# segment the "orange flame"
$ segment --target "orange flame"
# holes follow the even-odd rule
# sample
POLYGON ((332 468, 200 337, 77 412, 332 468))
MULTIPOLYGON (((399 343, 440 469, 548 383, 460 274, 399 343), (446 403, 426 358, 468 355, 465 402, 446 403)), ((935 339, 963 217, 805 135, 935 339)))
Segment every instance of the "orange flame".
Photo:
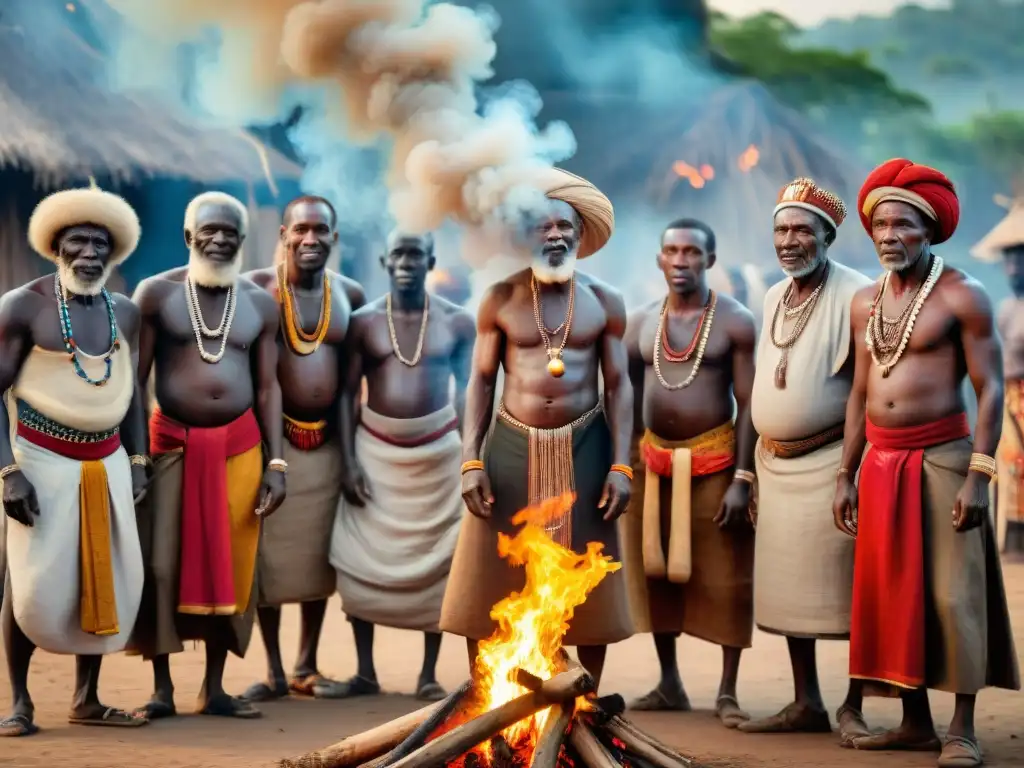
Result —
POLYGON ((759 149, 755 145, 750 144, 739 157, 737 161, 737 165, 742 172, 747 173, 758 165, 760 157, 759 149))
POLYGON ((673 170, 679 177, 687 179, 692 187, 696 189, 700 189, 704 187, 707 181, 714 179, 715 175, 714 168, 707 164, 702 164, 699 169, 682 161, 676 161, 673 165, 673 170))
MULTIPOLYGON (((563 515, 570 514, 575 497, 569 493, 523 509, 513 517, 512 524, 524 526, 513 536, 498 534, 498 552, 514 566, 525 566, 526 581, 523 590, 508 596, 493 607, 490 615, 499 625, 493 635, 480 643, 476 669, 481 711, 488 711, 528 692, 510 679, 519 667, 545 680, 558 672, 558 653, 574 611, 607 574, 619 570, 621 565, 602 553, 603 543, 588 543, 586 553, 578 554, 555 543, 544 529, 545 525, 563 515)), ((507 729, 502 735, 514 750, 532 751, 551 710, 547 709, 507 729)), ((480 746, 487 758, 491 758, 489 743, 480 746)))

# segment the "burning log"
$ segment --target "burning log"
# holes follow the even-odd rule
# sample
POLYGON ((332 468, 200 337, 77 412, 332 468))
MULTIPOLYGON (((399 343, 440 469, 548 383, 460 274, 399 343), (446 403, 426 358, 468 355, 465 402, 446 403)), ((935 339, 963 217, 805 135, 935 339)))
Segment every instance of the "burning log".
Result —
POLYGON ((560 752, 568 729, 572 720, 575 707, 574 701, 566 701, 550 712, 534 752, 531 768, 556 768, 560 752))
POLYGON ((571 701, 580 695, 594 691, 594 679, 584 670, 580 669, 562 673, 544 682, 540 689, 516 698, 497 708, 484 713, 431 741, 405 758, 393 764, 393 768, 432 768, 443 766, 516 723, 552 705, 571 701))
POLYGON ((589 725, 581 721, 577 720, 573 727, 570 737, 571 746, 575 749, 583 763, 589 768, 621 768, 621 765, 601 743, 589 725))
POLYGON ((675 753, 635 727, 623 719, 616 717, 607 723, 604 727, 611 736, 624 744, 626 749, 657 768, 693 768, 693 762, 675 753))
POLYGON ((358 765, 378 757, 399 744, 413 733, 437 711, 442 708, 445 702, 437 702, 372 729, 348 737, 328 747, 292 759, 283 759, 278 762, 278 768, 347 768, 358 765))

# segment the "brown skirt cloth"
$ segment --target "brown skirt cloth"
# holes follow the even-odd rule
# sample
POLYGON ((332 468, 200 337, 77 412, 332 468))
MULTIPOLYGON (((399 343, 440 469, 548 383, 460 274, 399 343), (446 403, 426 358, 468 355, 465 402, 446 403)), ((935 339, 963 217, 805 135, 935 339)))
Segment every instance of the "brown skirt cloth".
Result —
MULTIPOLYGON (((691 479, 691 531, 692 575, 687 583, 679 584, 663 579, 650 579, 645 576, 642 551, 643 484, 634 482, 634 492, 628 512, 622 518, 625 568, 634 620, 638 631, 660 634, 684 634, 722 646, 738 648, 751 648, 753 628, 753 589, 754 531, 748 523, 731 530, 723 530, 714 521, 722 500, 732 481, 732 468, 710 475, 691 479)), ((661 477, 660 513, 663 543, 669 540, 671 516, 671 478, 661 477)), ((638 451, 634 455, 635 477, 642 478, 646 469, 638 451)))
MULTIPOLYGON (((226 643, 229 651, 239 657, 244 657, 252 635, 257 599, 250 599, 245 613, 231 616, 204 616, 184 614, 177 611, 180 572, 182 480, 184 467, 183 452, 161 454, 154 459, 154 476, 147 495, 138 509, 138 523, 146 571, 146 580, 136 626, 127 647, 128 655, 140 655, 148 661, 157 656, 182 652, 186 640, 218 641, 226 643)), ((251 596, 257 595, 256 568, 251 596)))
POLYGON ((958 533, 952 525, 952 509, 967 474, 972 445, 968 438, 925 449, 923 465, 923 491, 926 621, 926 687, 944 692, 974 694, 986 686, 1020 690, 1020 677, 1002 573, 991 520, 987 515, 981 527, 958 533))
MULTIPOLYGON (((525 581, 524 570, 511 566, 497 554, 497 533, 514 534, 511 517, 528 505, 528 434, 500 418, 496 421, 486 449, 485 463, 495 500, 491 518, 485 521, 465 511, 442 607, 440 625, 442 631, 477 640, 487 639, 494 631, 497 624, 489 617, 492 607, 513 592, 522 589, 525 581)), ((573 431, 572 440, 576 501, 572 514, 572 550, 584 553, 588 542, 604 542, 604 553, 620 560, 620 550, 617 523, 603 521, 603 512, 597 508, 612 460, 611 437, 603 413, 598 413, 573 431)), ((624 576, 621 570, 607 575, 575 612, 564 640, 566 646, 606 645, 626 639, 634 633, 624 576)))
POLYGON ((340 496, 342 463, 340 451, 335 441, 330 441, 312 451, 299 450, 285 441, 284 458, 288 462, 287 497, 281 508, 265 520, 260 544, 258 562, 259 606, 273 606, 325 599, 334 594, 336 587, 336 573, 329 561, 331 537, 340 496))

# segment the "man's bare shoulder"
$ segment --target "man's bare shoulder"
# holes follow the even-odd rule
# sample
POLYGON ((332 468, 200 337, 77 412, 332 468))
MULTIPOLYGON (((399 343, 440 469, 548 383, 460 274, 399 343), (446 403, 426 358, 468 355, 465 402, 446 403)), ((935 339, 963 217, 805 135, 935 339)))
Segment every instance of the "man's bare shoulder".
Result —
POLYGON ((642 323, 653 316, 659 315, 663 306, 665 298, 650 300, 650 301, 634 309, 628 313, 628 323, 631 325, 638 325, 642 323))
POLYGON ((850 304, 851 316, 858 320, 865 319, 869 314, 871 305, 877 292, 877 287, 873 282, 856 290, 853 294, 850 304))
POLYGON ((988 293, 980 282, 962 270, 956 267, 944 266, 943 271, 936 284, 934 289, 942 298, 944 304, 951 309, 953 314, 961 317, 966 314, 973 314, 982 313, 993 316, 993 309, 991 299, 988 293))
POLYGON ((482 311, 490 309, 495 310, 509 301, 514 295, 518 288, 529 284, 529 276, 532 272, 528 269, 513 274, 495 282, 486 288, 480 302, 480 307, 482 311))
POLYGON ((242 277, 250 280, 264 289, 268 288, 271 284, 275 282, 277 272, 275 267, 267 267, 253 270, 243 273, 242 277))
POLYGON ((353 312, 351 318, 352 323, 366 324, 386 315, 386 296, 382 296, 365 304, 353 312))
POLYGON ((608 312, 625 315, 625 302, 622 293, 607 283, 587 273, 577 272, 577 285, 591 292, 608 312))
POLYGON ((144 316, 157 311, 164 300, 181 287, 187 272, 187 267, 181 267, 146 278, 139 283, 132 297, 133 304, 137 305, 144 316))
POLYGON ((430 293, 430 306, 432 311, 440 311, 456 333, 462 335, 475 333, 476 320, 474 316, 463 307, 437 294, 430 293))
POLYGON ((276 317, 279 310, 279 306, 276 300, 265 288, 246 276, 240 276, 236 284, 239 292, 249 297, 259 312, 266 317, 272 315, 276 317))
POLYGON ((730 335, 739 340, 748 340, 756 335, 756 326, 754 317, 751 311, 739 301, 732 296, 719 293, 717 297, 715 312, 717 318, 724 320, 730 331, 730 335))
POLYGON ((110 294, 114 305, 115 311, 122 312, 128 317, 133 318, 137 318, 139 314, 139 308, 127 295, 115 292, 110 294))
POLYGON ((46 302, 42 289, 44 280, 50 283, 52 292, 52 276, 42 278, 38 278, 26 284, 6 292, 0 298, 0 323, 7 325, 21 325, 28 324, 43 307, 46 302))
POLYGON ((340 286, 351 304, 360 307, 366 303, 366 297, 365 290, 362 285, 353 279, 332 270, 326 270, 332 282, 340 286))

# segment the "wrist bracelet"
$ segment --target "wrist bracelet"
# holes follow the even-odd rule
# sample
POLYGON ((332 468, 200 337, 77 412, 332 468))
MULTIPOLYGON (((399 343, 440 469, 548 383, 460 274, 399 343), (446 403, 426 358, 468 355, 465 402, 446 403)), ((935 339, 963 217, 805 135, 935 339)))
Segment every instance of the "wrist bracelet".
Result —
POLYGON ((969 467, 969 471, 976 471, 987 476, 990 480, 996 475, 996 463, 995 459, 986 455, 978 453, 972 453, 970 458, 969 467))
POLYGON ((267 465, 267 469, 284 473, 287 473, 288 469, 288 463, 282 459, 275 458, 270 460, 267 465))
POLYGON ((624 464, 612 464, 610 468, 610 472, 618 472, 626 476, 631 481, 634 479, 634 473, 632 467, 624 464))
POLYGON ((737 469, 734 474, 734 481, 744 482, 753 485, 756 481, 756 473, 747 470, 737 469))
POLYGON ((137 455, 130 455, 130 464, 133 466, 150 467, 152 463, 150 457, 146 455, 137 455))
POLYGON ((484 470, 485 466, 483 461, 476 459, 470 460, 464 462, 461 467, 461 474, 465 474, 471 471, 484 470))
POLYGON ((13 474, 21 471, 19 466, 16 462, 11 464, 3 467, 0 471, 0 480, 4 479, 9 476, 13 474))

